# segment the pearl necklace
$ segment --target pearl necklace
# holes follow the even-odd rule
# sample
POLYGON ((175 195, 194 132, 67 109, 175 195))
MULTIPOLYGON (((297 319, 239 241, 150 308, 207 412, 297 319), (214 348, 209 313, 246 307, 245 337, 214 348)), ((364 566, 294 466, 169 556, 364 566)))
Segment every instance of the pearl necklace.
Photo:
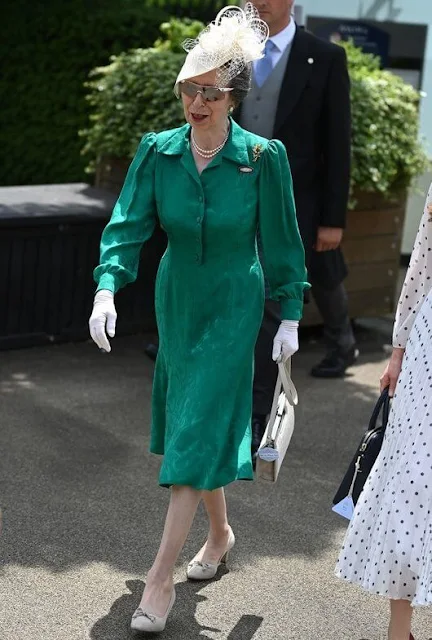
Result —
POLYGON ((198 155, 206 159, 210 159, 216 156, 222 149, 225 145, 228 139, 229 135, 229 128, 226 136, 221 144, 215 148, 211 150, 203 149, 198 146, 195 139, 194 134, 192 129, 191 134, 191 138, 192 144, 194 148, 198 155))

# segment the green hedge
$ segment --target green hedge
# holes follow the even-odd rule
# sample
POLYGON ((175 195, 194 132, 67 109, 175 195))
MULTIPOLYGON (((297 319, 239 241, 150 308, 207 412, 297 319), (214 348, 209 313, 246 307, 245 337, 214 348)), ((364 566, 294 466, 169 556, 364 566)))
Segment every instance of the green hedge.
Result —
POLYGON ((195 38, 205 25, 198 21, 173 19, 161 25, 161 36, 152 48, 131 50, 116 56, 112 56, 110 65, 94 69, 86 86, 90 89, 87 98, 92 108, 88 126, 80 132, 85 142, 83 153, 89 160, 88 172, 92 173, 96 168, 98 159, 106 155, 131 158, 134 154, 138 143, 144 132, 160 131, 182 125, 184 121, 182 102, 174 98, 173 89, 175 81, 186 55, 181 45, 186 38, 195 38))
POLYGON ((90 91, 89 100, 94 112, 90 118, 90 126, 81 133, 86 142, 83 151, 89 162, 88 172, 93 173, 100 157, 111 155, 129 158, 133 157, 140 139, 148 131, 159 131, 184 125, 182 103, 174 98, 173 85, 186 55, 169 51, 159 51, 155 49, 137 49, 113 58, 112 63, 107 67, 97 69, 92 75, 93 79, 88 84, 90 91))
POLYGON ((173 13, 209 19, 219 4, 218 0, 180 0, 176 1, 158 0, 15 0, 4 9, 0 29, 0 58, 2 62, 0 93, 2 120, 0 135, 2 158, 0 165, 0 185, 71 182, 83 180, 85 162, 80 153, 82 144, 77 132, 88 123, 88 105, 86 101, 84 84, 91 69, 107 63, 111 55, 133 48, 150 46, 159 35, 159 25, 173 13))
POLYGON ((377 57, 364 53, 351 42, 343 43, 347 53, 351 82, 352 122, 352 166, 351 181, 353 186, 364 191, 377 192, 389 197, 410 187, 414 179, 425 172, 430 166, 423 142, 419 137, 419 109, 420 95, 414 88, 392 73, 380 69, 380 63, 377 57))
MULTIPOLYGON (((173 20, 163 28, 168 40, 155 48, 130 51, 112 58, 110 65, 94 71, 88 84, 88 99, 92 107, 89 126, 83 131, 84 148, 91 172, 100 157, 113 155, 122 158, 131 158, 142 135, 147 132, 173 128, 184 123, 181 103, 175 99, 172 88, 185 55, 179 52, 178 44, 191 29, 199 32, 199 24, 192 25, 173 20)), ((418 135, 418 122, 419 93, 392 73, 380 70, 378 58, 363 53, 351 43, 345 43, 352 86, 351 96, 352 108, 352 169, 351 182, 352 194, 356 190, 378 192, 389 198, 401 189, 409 187, 415 177, 422 174, 430 164, 418 135)))

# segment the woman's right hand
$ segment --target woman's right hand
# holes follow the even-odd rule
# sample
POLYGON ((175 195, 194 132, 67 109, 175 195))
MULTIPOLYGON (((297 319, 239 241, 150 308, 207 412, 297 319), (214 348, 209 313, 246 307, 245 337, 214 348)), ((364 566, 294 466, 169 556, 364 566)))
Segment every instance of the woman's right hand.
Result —
POLYGON ((115 332, 117 315, 114 303, 114 295, 110 290, 102 289, 96 293, 94 300, 93 312, 89 320, 89 327, 91 336, 93 340, 99 348, 107 352, 111 352, 111 347, 106 334, 112 338, 115 336, 115 332))
POLYGON ((400 348, 394 348, 392 355, 388 364, 380 380, 380 385, 381 393, 385 388, 389 387, 389 396, 393 397, 401 370, 404 353, 405 350, 400 348))

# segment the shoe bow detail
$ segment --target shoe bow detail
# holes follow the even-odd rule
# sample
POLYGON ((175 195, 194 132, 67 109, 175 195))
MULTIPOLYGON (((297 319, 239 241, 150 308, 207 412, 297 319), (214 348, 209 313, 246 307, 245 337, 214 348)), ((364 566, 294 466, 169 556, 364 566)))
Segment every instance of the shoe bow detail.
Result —
POLYGON ((156 621, 156 616, 153 615, 148 613, 142 609, 138 608, 133 615, 133 619, 140 618, 138 617, 143 617, 147 618, 150 622, 155 623, 156 621))
POLYGON ((189 568, 196 567, 200 567, 204 569, 209 569, 214 567, 214 565, 210 563, 204 563, 200 561, 191 561, 188 566, 189 568))

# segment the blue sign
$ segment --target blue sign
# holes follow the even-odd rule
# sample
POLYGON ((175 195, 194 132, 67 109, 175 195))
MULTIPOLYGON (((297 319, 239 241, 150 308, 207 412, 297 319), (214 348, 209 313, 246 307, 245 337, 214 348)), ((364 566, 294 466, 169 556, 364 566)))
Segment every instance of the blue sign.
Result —
POLYGON ((346 20, 348 21, 339 21, 327 22, 316 27, 314 30, 315 35, 323 39, 336 42, 352 40, 356 46, 360 48, 366 53, 373 54, 380 57, 382 67, 386 67, 388 62, 390 39, 389 33, 380 28, 359 22, 346 20))

